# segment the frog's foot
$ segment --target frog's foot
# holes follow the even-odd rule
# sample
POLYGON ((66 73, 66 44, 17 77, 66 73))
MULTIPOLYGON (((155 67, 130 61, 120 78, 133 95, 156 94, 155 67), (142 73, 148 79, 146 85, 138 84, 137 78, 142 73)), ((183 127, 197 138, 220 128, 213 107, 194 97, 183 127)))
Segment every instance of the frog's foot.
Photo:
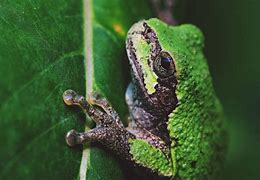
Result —
POLYGON ((117 114, 109 104, 107 100, 96 94, 91 95, 90 99, 91 103, 96 106, 93 106, 82 96, 78 94, 72 90, 66 90, 63 95, 64 102, 68 105, 76 105, 80 107, 88 114, 90 118, 96 122, 96 128, 92 129, 87 132, 78 132, 74 130, 69 131, 66 136, 66 141, 69 146, 73 146, 77 144, 81 144, 85 142, 98 142, 102 144, 124 159, 131 160, 132 156, 130 152, 130 141, 137 138, 142 139, 153 147, 158 148, 167 153, 166 150, 167 147, 163 141, 158 137, 152 134, 146 130, 141 128, 137 127, 131 130, 123 126, 117 114))
POLYGON ((68 105, 76 105, 80 107, 88 114, 90 118, 96 122, 96 128, 90 130, 90 131, 81 133, 74 130, 69 131, 66 136, 66 141, 68 145, 73 146, 77 144, 81 144, 85 142, 100 142, 108 148, 127 159, 130 159, 130 155, 125 152, 129 152, 129 146, 128 139, 135 139, 135 135, 125 129, 120 120, 117 114, 109 104, 107 100, 96 94, 91 95, 90 101, 94 106, 87 102, 84 97, 78 94, 72 90, 68 90, 64 92, 63 97, 64 102, 68 105), (101 107, 104 110, 100 110, 101 107), (99 108, 94 107, 98 106, 99 108))
MULTIPOLYGON (((87 102, 83 96, 77 94, 75 91, 71 90, 66 90, 63 95, 63 99, 66 105, 76 105, 82 108, 85 112, 87 114, 96 122, 97 126, 105 126, 106 124, 110 124, 114 121, 113 116, 109 115, 111 114, 106 113, 107 111, 108 110, 104 109, 104 112, 101 110, 97 108, 94 108, 88 101, 87 102)), ((98 106, 100 105, 98 104, 94 104, 98 106)), ((94 102, 95 102, 93 99, 91 100, 94 102)), ((99 106, 102 108, 103 108, 101 105, 99 106)))

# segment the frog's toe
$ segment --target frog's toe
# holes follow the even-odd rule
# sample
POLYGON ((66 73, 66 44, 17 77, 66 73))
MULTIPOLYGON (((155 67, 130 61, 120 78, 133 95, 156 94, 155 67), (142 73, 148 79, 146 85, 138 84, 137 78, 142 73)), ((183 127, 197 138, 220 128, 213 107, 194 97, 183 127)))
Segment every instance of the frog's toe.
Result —
POLYGON ((81 143, 80 133, 78 133, 78 132, 74 130, 70 130, 66 135, 66 143, 70 146, 74 146, 81 143))
POLYGON ((73 105, 75 97, 77 96, 77 93, 75 91, 68 89, 70 90, 66 90, 63 94, 63 100, 65 103, 65 104, 69 105, 73 105))
POLYGON ((91 92, 88 97, 88 101, 92 104, 95 104, 101 100, 105 99, 100 93, 96 92, 91 92))

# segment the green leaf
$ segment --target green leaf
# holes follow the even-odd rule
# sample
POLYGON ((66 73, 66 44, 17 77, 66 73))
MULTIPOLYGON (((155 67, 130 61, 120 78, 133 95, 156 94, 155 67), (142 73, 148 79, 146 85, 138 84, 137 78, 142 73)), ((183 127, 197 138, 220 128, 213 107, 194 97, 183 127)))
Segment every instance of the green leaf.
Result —
POLYGON ((72 1, 58 0, 52 1, 48 0, 30 1, 7 0, 0 3, 0 100, 0 179, 73 179, 87 177, 87 179, 122 179, 122 173, 117 161, 112 156, 102 149, 95 147, 87 148, 82 154, 82 146, 70 148, 66 145, 64 137, 67 131, 73 129, 84 131, 84 114, 77 108, 66 107, 62 101, 62 93, 67 89, 73 89, 82 94, 94 90, 101 91, 111 102, 122 118, 126 116, 126 107, 124 101, 124 94, 129 76, 124 41, 127 30, 132 24, 140 19, 150 18, 149 2, 134 0, 130 1, 112 0, 108 2, 104 0, 96 0, 72 1))

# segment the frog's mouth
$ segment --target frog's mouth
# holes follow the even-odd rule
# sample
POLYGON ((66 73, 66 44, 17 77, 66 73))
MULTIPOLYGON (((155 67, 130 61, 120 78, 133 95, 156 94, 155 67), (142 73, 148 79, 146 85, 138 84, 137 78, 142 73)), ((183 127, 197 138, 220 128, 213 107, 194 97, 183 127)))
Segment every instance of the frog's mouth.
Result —
POLYGON ((131 29, 129 30, 126 42, 126 47, 129 60, 132 67, 132 77, 135 82, 141 89, 141 91, 145 97, 148 101, 152 101, 151 96, 152 94, 156 93, 156 87, 158 83, 158 76, 154 73, 153 64, 156 57, 161 51, 162 49, 155 33, 144 20, 133 25, 131 29))

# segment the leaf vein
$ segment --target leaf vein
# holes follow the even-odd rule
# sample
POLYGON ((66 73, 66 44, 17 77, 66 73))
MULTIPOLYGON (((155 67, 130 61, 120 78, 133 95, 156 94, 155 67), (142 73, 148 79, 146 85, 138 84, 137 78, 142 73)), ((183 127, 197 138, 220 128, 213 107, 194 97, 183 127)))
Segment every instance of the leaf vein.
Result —
POLYGON ((46 72, 57 64, 69 57, 73 57, 75 56, 82 55, 82 53, 77 51, 75 51, 65 54, 57 60, 49 65, 43 70, 37 74, 30 80, 19 88, 4 101, 2 103, 0 107, 0 112, 5 108, 3 107, 7 106, 9 101, 14 98, 17 97, 18 94, 29 86, 35 81, 46 73, 46 72))

